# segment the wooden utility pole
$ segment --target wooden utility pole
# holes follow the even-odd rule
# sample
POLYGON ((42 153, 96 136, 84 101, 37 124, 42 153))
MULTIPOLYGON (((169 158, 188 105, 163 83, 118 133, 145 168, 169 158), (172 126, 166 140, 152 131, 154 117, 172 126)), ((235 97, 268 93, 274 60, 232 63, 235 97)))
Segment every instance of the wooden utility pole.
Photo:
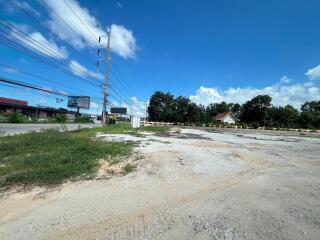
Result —
POLYGON ((107 122, 107 113, 108 95, 108 82, 109 70, 110 52, 110 42, 111 28, 107 33, 107 39, 106 56, 106 71, 105 76, 104 93, 103 111, 102 122, 102 124, 106 124, 107 122))

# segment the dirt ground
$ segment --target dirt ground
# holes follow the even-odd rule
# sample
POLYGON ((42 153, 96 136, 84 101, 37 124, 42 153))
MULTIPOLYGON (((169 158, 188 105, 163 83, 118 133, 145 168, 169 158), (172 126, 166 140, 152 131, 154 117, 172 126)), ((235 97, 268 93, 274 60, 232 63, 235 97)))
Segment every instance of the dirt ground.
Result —
POLYGON ((140 146, 136 148, 136 156, 134 161, 137 165, 136 171, 125 176, 115 176, 109 179, 92 180, 74 183, 67 183, 56 189, 48 189, 36 188, 27 192, 13 192, 2 194, 0 201, 0 239, 224 239, 228 240, 247 239, 320 239, 320 138, 289 136, 275 136, 245 132, 210 132, 192 129, 182 129, 181 132, 175 131, 169 134, 145 135, 140 137, 125 135, 99 135, 101 139, 117 141, 128 140, 140 141, 140 146))

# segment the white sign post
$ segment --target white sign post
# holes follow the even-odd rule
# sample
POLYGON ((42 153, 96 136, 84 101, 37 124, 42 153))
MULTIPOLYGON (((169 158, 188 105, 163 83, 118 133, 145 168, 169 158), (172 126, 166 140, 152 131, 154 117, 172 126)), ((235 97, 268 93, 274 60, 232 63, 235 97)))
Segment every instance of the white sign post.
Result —
POLYGON ((140 117, 136 116, 131 116, 131 124, 133 128, 139 128, 140 126, 140 117))

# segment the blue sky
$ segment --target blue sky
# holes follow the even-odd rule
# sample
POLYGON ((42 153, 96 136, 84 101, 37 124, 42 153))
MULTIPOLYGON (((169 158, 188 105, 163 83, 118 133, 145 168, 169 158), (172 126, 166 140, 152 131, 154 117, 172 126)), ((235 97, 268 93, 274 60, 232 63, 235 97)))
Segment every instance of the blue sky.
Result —
MULTIPOLYGON (((107 27, 111 28, 112 36, 111 40, 112 60, 110 79, 111 84, 110 99, 115 106, 128 105, 132 112, 143 112, 144 103, 155 90, 169 91, 175 95, 189 96, 192 101, 206 105, 211 102, 225 101, 242 103, 259 94, 268 94, 272 96, 274 105, 282 105, 291 104, 298 108, 303 101, 320 100, 320 47, 319 16, 320 2, 316 0, 306 0, 257 1, 251 0, 215 1, 211 0, 193 1, 186 0, 142 1, 102 1, 68 0, 68 5, 62 0, 43 0, 73 28, 77 35, 72 32, 38 0, 15 1, 19 8, 15 7, 11 1, 0 0, 2 17, 34 39, 46 45, 74 69, 79 76, 79 71, 97 82, 103 81, 103 76, 94 66, 96 59, 94 52, 99 46, 93 37, 102 34, 107 27), (22 12, 21 8, 42 21, 42 26, 22 12), (85 59, 66 45, 64 40, 77 49, 88 59, 85 59)), ((101 89, 86 83, 80 76, 73 77, 38 62, 0 43, 0 63, 28 71, 46 78, 42 79, 28 78, 11 69, 0 68, 2 77, 6 70, 11 78, 44 86, 74 94, 88 95, 101 98, 101 89)), ((56 96, 37 94, 30 90, 5 87, 1 85, 0 95, 27 100, 34 104, 65 107, 66 101, 56 103, 56 96)), ((1 25, 1 29, 8 30, 1 25)))

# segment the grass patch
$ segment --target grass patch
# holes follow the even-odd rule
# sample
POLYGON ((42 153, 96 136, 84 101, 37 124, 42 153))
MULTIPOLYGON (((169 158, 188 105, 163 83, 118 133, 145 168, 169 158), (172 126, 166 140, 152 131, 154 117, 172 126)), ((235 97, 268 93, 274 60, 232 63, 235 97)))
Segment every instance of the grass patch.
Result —
MULTIPOLYGON (((131 154, 137 142, 112 142, 97 140, 95 137, 97 133, 124 134, 136 134, 141 131, 158 132, 167 132, 169 128, 157 127, 143 127, 139 129, 134 129, 128 124, 122 123, 96 128, 89 128, 72 131, 59 132, 58 130, 48 130, 41 132, 35 132, 19 135, 0 137, 0 188, 8 188, 15 185, 24 186, 34 185, 41 186, 47 186, 59 184, 71 179, 83 179, 94 176, 99 167, 99 159, 110 158, 110 163, 116 164, 117 159, 122 156, 126 156, 131 154)), ((125 174, 133 171, 135 166, 128 164, 123 169, 125 174)))
POLYGON ((123 173, 126 174, 130 173, 134 171, 135 171, 136 167, 136 166, 133 165, 128 163, 129 164, 126 164, 123 168, 123 173))
POLYGON ((171 129, 169 127, 163 126, 144 126, 138 129, 141 131, 147 132, 162 133, 167 132, 171 129))
POLYGON ((96 140, 92 137, 98 129, 83 129, 70 132, 60 132, 56 130, 49 130, 38 133, 34 132, 22 135, 8 136, 0 138, 0 188, 9 187, 15 185, 21 185, 25 186, 30 185, 53 185, 61 183, 68 179, 79 178, 85 178, 93 175, 99 167, 99 159, 109 157, 107 156, 115 157, 127 155, 132 153, 134 142, 109 142, 96 140))

